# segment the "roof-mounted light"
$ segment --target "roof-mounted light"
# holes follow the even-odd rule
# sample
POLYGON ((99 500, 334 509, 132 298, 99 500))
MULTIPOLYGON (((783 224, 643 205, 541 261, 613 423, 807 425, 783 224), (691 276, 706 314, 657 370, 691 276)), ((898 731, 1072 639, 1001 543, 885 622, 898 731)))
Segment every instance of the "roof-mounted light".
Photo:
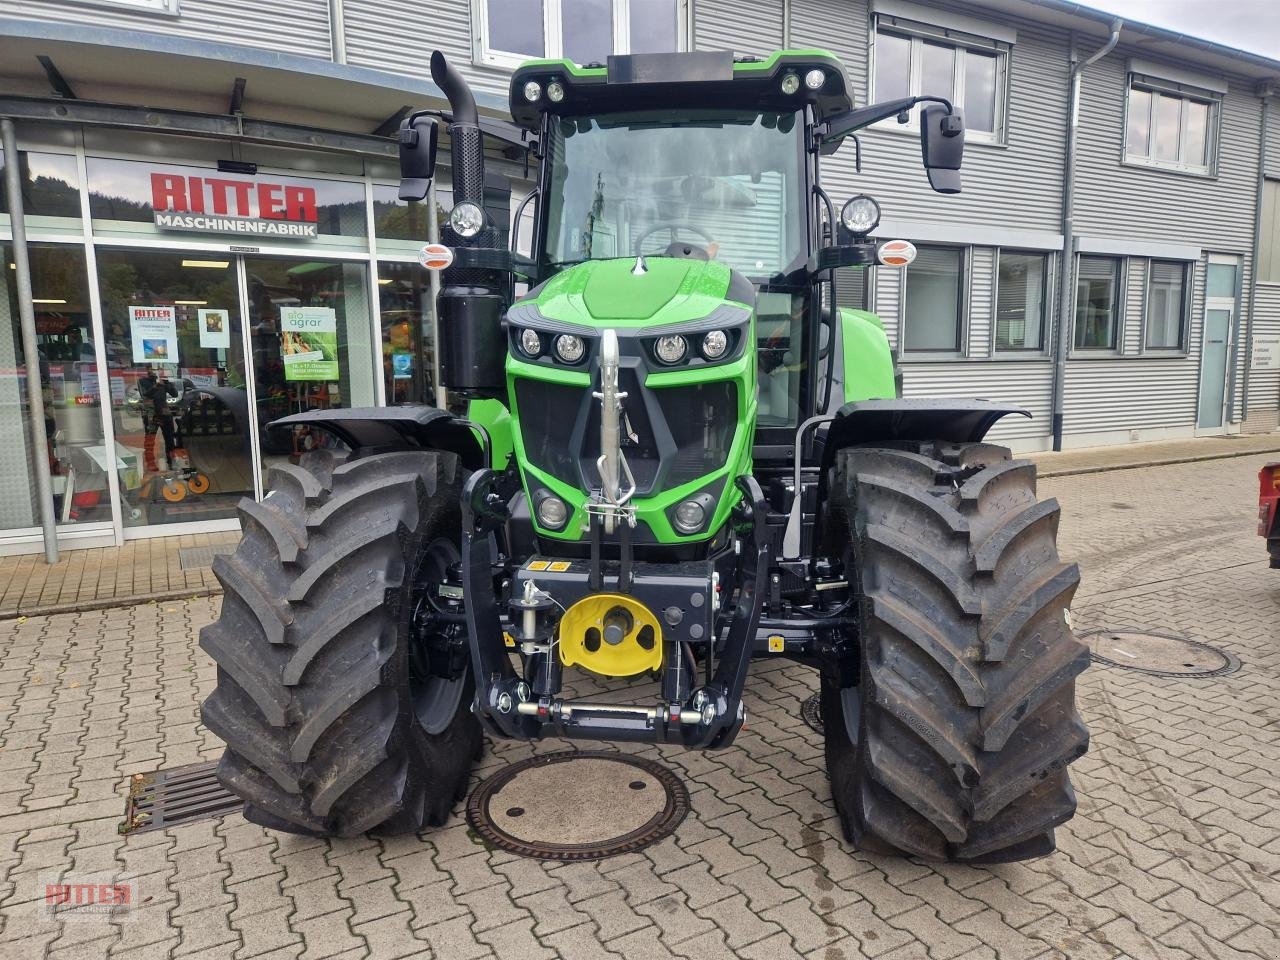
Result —
POLYGON ((551 80, 546 87, 546 93, 549 100, 553 103, 559 103, 563 101, 565 97, 565 89, 562 83, 557 80, 551 80))
POLYGON ((820 90, 826 81, 826 75, 824 71, 818 68, 814 68, 807 71, 804 78, 805 86, 811 90, 820 90))
POLYGON ((800 87, 800 80, 799 76, 793 73, 788 73, 781 79, 781 90, 786 95, 791 95, 796 93, 800 87))
POLYGON ((531 103, 537 102, 542 97, 542 89, 540 84, 535 81, 531 80, 526 82, 523 89, 523 93, 526 100, 531 103))

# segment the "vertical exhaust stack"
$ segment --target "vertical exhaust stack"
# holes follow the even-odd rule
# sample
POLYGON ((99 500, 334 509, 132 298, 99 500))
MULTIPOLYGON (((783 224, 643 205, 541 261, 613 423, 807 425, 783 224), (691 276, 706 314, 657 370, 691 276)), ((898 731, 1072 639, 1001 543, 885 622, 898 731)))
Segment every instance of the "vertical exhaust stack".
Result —
MULTIPOLYGON (((441 230, 442 242, 459 252, 458 263, 446 271, 437 304, 441 379, 446 388, 472 398, 505 395, 504 368, 506 345, 500 321, 506 306, 504 275, 500 270, 467 266, 465 250, 497 247, 500 233, 486 214, 483 225, 473 236, 463 237, 448 220, 441 230)), ((462 75, 450 65, 439 50, 431 56, 431 77, 449 101, 452 117, 449 127, 454 208, 464 203, 474 204, 481 212, 485 211, 484 143, 474 96, 462 75)))

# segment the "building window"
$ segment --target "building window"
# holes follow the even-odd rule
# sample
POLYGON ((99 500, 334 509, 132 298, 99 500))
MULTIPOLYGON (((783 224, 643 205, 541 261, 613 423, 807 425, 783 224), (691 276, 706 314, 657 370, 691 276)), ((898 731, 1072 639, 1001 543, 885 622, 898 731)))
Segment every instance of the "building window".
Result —
POLYGON ((1260 247, 1258 253, 1258 278, 1260 282, 1273 283, 1280 283, 1280 180, 1270 179, 1264 181, 1263 200, 1261 215, 1260 247))
POLYGON ((136 11, 163 14, 175 16, 180 13, 179 4, 180 0, 78 0, 80 2, 95 6, 122 8, 136 11))
MULTIPOLYGON (((1005 45, 976 38, 958 41, 952 32, 935 31, 923 26, 906 31, 896 22, 893 29, 878 25, 875 33, 873 102, 922 95, 941 96, 964 109, 966 136, 974 140, 999 141, 1003 139, 1003 121, 1008 49, 1005 45)), ((916 130, 916 110, 905 129, 916 130)), ((888 121, 889 128, 899 127, 895 121, 888 121)))
POLYGON ((1120 258, 1089 256, 1080 256, 1078 265, 1077 292, 1075 315, 1075 348, 1083 350, 1117 350, 1120 311, 1121 263, 1120 258))
POLYGON ((1131 84, 1128 95, 1125 154, 1126 160, 1197 173, 1209 173, 1213 168, 1217 101, 1131 84))
POLYGON ((959 353, 961 349, 963 329, 963 297, 964 251, 958 248, 920 246, 916 260, 906 269, 903 344, 907 352, 959 353))
POLYGON ((472 0, 477 61, 511 68, 530 58, 565 58, 579 64, 604 63, 610 54, 666 52, 680 50, 680 0, 472 0))
POLYGON ((1043 351, 1048 281, 1048 254, 1001 250, 999 254, 996 314, 995 347, 997 351, 1043 351))
POLYGON ((1146 309, 1146 348, 1152 350, 1181 350, 1183 346, 1183 333, 1187 314, 1188 298, 1189 265, 1185 262, 1171 261, 1151 261, 1149 274, 1146 309))

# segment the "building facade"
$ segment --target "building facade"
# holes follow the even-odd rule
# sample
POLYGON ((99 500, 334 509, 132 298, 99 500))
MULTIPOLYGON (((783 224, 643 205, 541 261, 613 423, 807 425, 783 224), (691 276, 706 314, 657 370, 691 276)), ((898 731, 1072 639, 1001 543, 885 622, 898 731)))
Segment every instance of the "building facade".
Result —
MULTIPOLYGON (((23 351, 9 206, 0 202, 0 553, 41 549, 34 457, 48 458, 61 546, 106 545, 137 537, 233 528, 238 498, 262 496, 271 465, 305 449, 307 437, 267 427, 286 412, 433 399, 432 282, 414 256, 449 203, 446 149, 435 204, 408 206, 396 200, 395 127, 408 108, 444 106, 427 72, 430 50, 441 48, 474 84, 483 114, 504 116, 509 71, 528 56, 602 60, 610 53, 717 48, 757 56, 781 47, 830 49, 844 61, 857 105, 917 93, 941 94, 964 106, 968 126, 963 194, 947 197, 927 190, 914 123, 886 123, 861 134, 862 173, 850 143, 823 164, 824 187, 835 200, 866 192, 884 211, 878 236, 912 239, 920 255, 908 270, 849 271, 839 279, 840 300, 879 312, 900 358, 907 396, 981 397, 1024 405, 1034 418, 998 426, 992 437, 1022 450, 1276 429, 1280 392, 1280 63, 1139 25, 1123 25, 1113 40, 1111 18, 1063 0, 946 3, 864 0, 436 0, 428 10, 382 0, 16 0, 0 18, 0 116, 13 120, 29 249, 38 359, 23 351), (36 453, 25 377, 39 369, 48 449, 36 453)), ((513 206, 530 186, 523 152, 491 143, 492 166, 513 180, 513 206)))

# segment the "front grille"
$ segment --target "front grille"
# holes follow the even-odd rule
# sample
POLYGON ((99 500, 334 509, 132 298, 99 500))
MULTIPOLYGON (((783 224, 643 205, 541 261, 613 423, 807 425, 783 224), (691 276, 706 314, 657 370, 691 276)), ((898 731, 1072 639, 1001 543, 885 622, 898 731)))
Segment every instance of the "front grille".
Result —
POLYGON ((737 400, 735 383, 723 381, 692 386, 666 388, 654 391, 675 444, 676 452, 663 486, 670 488, 682 485, 718 469, 726 463, 737 423, 737 400))
POLYGON ((578 472, 573 439, 577 422, 586 412, 584 408, 591 392, 583 388, 521 378, 515 381, 516 405, 520 431, 528 461, 534 466, 576 488, 581 488, 581 478, 578 472))

